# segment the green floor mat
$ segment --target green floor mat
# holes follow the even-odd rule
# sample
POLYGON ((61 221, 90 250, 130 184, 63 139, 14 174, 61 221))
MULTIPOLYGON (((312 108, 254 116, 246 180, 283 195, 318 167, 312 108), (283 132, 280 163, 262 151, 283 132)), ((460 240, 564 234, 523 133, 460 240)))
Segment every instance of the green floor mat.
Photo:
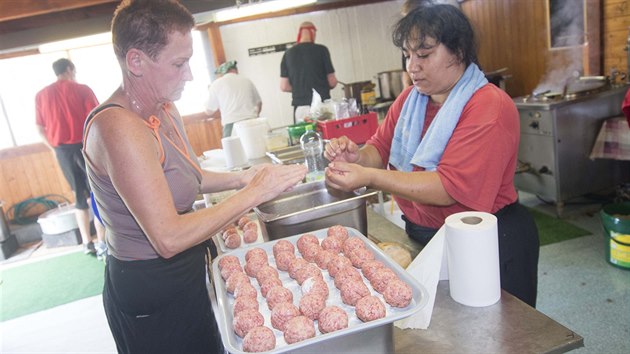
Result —
POLYGON ((529 209, 533 216, 538 229, 540 241, 540 246, 546 245, 566 240, 575 238, 592 234, 591 232, 583 229, 570 223, 531 208, 529 209))
POLYGON ((104 277, 104 263, 97 260, 94 256, 86 255, 81 252, 77 252, 66 255, 58 256, 0 271, 0 322, 43 310, 102 293, 104 277))

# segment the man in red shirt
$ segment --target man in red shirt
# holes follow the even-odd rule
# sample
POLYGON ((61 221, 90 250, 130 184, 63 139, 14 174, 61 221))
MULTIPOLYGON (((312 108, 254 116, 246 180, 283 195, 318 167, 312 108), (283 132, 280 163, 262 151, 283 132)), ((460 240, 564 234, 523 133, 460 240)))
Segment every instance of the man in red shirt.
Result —
MULTIPOLYGON (((45 144, 54 151, 61 168, 67 180, 75 194, 77 222, 82 239, 85 253, 93 253, 97 251, 91 240, 89 206, 87 200, 90 196, 90 192, 82 152, 83 127, 89 112, 99 104, 95 95, 89 87, 75 82, 76 73, 74 64, 70 60, 63 58, 53 62, 53 69, 57 77, 57 81, 41 90, 36 96, 36 124, 45 144)), ((104 230, 99 223, 95 222, 98 241, 98 253, 104 253, 104 230)))

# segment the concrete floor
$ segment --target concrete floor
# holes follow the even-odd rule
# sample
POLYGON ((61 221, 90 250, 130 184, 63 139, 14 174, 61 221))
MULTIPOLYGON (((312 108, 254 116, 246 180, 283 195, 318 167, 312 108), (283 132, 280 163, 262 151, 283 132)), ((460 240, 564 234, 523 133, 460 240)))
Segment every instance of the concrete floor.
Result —
MULTIPOLYGON (((591 231, 592 235, 541 247, 539 267, 539 279, 538 310, 584 337, 584 348, 576 349, 573 353, 630 353, 630 271, 613 267, 604 260, 605 245, 602 228, 597 212, 599 205, 593 204, 566 205, 563 216, 565 220, 591 231)), ((116 349, 104 315, 100 295, 23 317, 0 323, 0 353, 115 353, 116 349)), ((555 213, 555 208, 540 202, 533 195, 521 194, 521 202, 551 214, 555 213)), ((0 269, 34 259, 41 255, 52 256, 45 248, 41 247, 25 260, 0 265, 0 269)), ((65 252, 80 251, 80 246, 66 248, 65 252)))

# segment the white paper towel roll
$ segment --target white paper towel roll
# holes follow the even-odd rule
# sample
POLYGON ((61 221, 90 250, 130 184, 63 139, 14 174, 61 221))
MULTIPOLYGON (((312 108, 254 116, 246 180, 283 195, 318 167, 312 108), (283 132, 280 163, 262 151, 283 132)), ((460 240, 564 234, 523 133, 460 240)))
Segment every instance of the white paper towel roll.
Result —
POLYGON ((462 212, 447 217, 445 221, 446 241, 446 250, 450 291, 451 297, 456 301, 467 306, 480 307, 492 305, 500 299, 501 292, 498 241, 497 218, 492 214, 480 212, 462 212))
POLYGON ((241 142, 240 137, 236 136, 230 136, 222 139, 222 145, 225 156, 226 166, 229 168, 231 168, 244 165, 248 162, 243 146, 241 142))

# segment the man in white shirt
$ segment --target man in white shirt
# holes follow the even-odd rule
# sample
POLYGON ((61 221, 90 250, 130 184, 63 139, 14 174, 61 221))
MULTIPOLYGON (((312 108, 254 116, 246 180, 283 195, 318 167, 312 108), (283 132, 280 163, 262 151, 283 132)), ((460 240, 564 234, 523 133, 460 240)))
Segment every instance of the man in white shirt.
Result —
POLYGON ((206 104, 206 112, 212 117, 220 117, 223 128, 223 137, 228 137, 232 135, 233 124, 239 121, 258 117, 260 113, 262 105, 260 96, 252 81, 245 77, 238 74, 237 61, 227 61, 219 66, 215 72, 219 77, 209 87, 209 95, 206 104))

